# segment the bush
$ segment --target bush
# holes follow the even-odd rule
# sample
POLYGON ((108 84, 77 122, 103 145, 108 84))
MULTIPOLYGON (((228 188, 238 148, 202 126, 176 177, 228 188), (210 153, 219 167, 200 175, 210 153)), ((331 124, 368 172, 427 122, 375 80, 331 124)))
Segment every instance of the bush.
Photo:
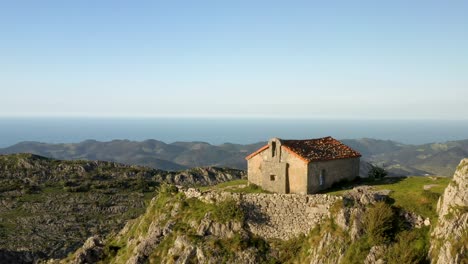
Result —
POLYGON ((170 194, 174 195, 174 194, 178 193, 178 188, 176 186, 169 184, 163 183, 165 184, 161 184, 157 190, 160 194, 170 194))
POLYGON ((235 200, 231 199, 227 199, 217 204, 213 212, 213 217, 217 220, 222 223, 226 223, 230 221, 243 221, 244 219, 244 213, 240 207, 235 200))
POLYGON ((372 207, 368 209, 364 217, 364 228, 368 237, 369 243, 372 245, 377 245, 388 242, 391 238, 393 232, 395 215, 392 208, 387 204, 383 202, 379 202, 372 207))
POLYGON ((388 175, 388 172, 383 168, 371 164, 371 168, 368 173, 368 177, 372 179, 380 179, 388 175))
POLYGON ((276 246, 279 252, 279 262, 282 263, 286 263, 291 260, 297 259, 297 258, 301 253, 301 252, 307 244, 307 237, 304 235, 299 235, 299 236, 291 238, 291 239, 284 241, 279 241, 278 245, 276 246))
POLYGON ((397 237, 397 241, 389 247, 388 251, 386 255, 386 259, 388 264, 396 264, 407 263, 409 264, 424 263, 426 259, 428 252, 429 246, 428 237, 428 228, 423 228, 421 229, 416 229, 409 231, 404 231, 400 233, 397 237))
POLYGON ((348 249, 346 250, 345 254, 341 263, 352 264, 359 264, 363 263, 368 254, 371 247, 368 242, 368 239, 365 235, 358 240, 350 245, 348 249))

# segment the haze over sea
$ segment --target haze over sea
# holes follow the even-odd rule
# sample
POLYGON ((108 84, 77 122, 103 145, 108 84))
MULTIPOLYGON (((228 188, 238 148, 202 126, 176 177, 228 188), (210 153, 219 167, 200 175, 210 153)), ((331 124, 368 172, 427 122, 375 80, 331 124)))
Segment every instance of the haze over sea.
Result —
POLYGON ((409 144, 419 144, 464 139, 468 139, 468 122, 464 120, 343 120, 252 118, 253 119, 238 118, 115 118, 0 118, 0 147, 6 147, 22 141, 36 141, 48 143, 75 143, 90 139, 102 141, 108 141, 116 139, 140 140, 153 139, 159 140, 169 143, 177 141, 204 141, 212 144, 233 143, 245 144, 265 141, 271 137, 290 138, 313 138, 327 136, 332 136, 339 139, 362 138, 370 138, 392 140, 409 144))

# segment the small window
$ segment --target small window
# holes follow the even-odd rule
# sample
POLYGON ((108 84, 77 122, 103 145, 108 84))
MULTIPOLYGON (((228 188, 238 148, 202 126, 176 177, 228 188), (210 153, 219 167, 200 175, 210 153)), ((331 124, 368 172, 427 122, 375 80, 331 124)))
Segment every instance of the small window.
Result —
POLYGON ((275 181, 276 176, 274 175, 270 175, 270 181, 275 181))
POLYGON ((276 150, 276 142, 272 142, 272 157, 275 157, 276 152, 275 154, 276 150))
POLYGON ((322 186, 324 185, 325 181, 325 170, 321 170, 319 178, 319 185, 322 186))

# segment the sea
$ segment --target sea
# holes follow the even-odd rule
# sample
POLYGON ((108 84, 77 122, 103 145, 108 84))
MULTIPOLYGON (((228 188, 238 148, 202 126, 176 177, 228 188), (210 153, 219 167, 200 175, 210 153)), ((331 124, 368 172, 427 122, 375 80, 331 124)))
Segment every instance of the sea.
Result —
POLYGON ((75 143, 90 139, 101 141, 110 141, 116 139, 123 139, 139 141, 150 139, 154 139, 170 143, 178 141, 201 141, 217 145, 225 143, 232 143, 245 144, 266 141, 273 136, 286 139, 301 139, 331 136, 340 139, 370 138, 395 141, 407 144, 420 144, 455 140, 468 139, 468 120, 336 120, 314 119, 268 118, 80 118, 76 117, 72 118, 45 117, 37 118, 0 118, 0 147, 7 147, 23 141, 35 141, 47 143, 75 143))

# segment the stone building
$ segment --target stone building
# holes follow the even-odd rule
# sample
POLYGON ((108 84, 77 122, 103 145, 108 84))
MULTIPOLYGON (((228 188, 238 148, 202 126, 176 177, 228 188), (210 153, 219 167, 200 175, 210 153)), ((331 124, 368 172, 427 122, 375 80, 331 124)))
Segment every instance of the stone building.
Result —
POLYGON ((248 181, 259 186, 266 190, 278 193, 287 193, 310 194, 330 187, 333 183, 345 180, 352 180, 359 175, 359 167, 361 154, 347 146, 341 142, 331 137, 302 140, 284 140, 277 138, 271 139, 268 144, 246 157, 248 164, 248 181))

